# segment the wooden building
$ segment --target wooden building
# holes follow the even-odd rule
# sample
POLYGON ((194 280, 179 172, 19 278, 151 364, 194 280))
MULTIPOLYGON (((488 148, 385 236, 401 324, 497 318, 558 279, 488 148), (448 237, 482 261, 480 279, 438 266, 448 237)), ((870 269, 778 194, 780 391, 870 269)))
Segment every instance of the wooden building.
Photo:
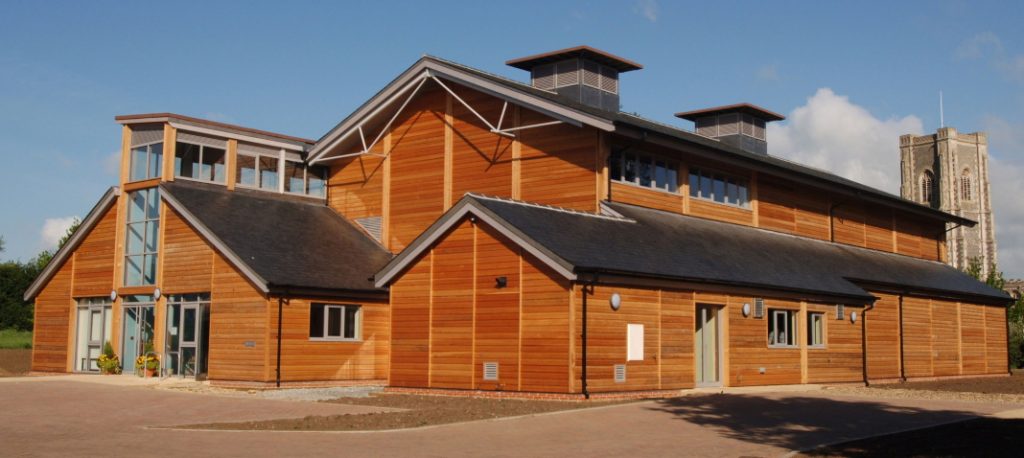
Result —
POLYGON ((316 142, 171 114, 124 116, 122 183, 108 192, 27 294, 36 301, 34 371, 93 371, 98 345, 109 339, 125 360, 151 344, 162 357, 165 372, 236 384, 375 383, 410 389, 557 393, 568 396, 723 386, 896 380, 909 378, 1007 374, 1007 296, 943 264, 946 228, 975 223, 830 174, 767 155, 765 124, 783 117, 752 105, 741 104, 676 114, 695 123, 695 133, 619 111, 620 75, 643 67, 593 48, 577 47, 507 62, 532 74, 528 85, 434 57, 423 57, 316 142))

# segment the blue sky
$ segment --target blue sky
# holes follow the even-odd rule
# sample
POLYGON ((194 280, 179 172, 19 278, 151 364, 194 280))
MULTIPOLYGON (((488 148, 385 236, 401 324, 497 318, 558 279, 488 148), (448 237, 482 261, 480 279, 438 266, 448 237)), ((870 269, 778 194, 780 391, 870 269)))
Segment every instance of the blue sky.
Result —
POLYGON ((432 54, 523 80, 526 73, 503 65, 506 59, 585 43, 643 63, 646 69, 623 75, 622 108, 661 121, 682 125, 671 113, 746 100, 788 115, 799 109, 819 114, 820 123, 783 123, 772 131, 789 150, 773 151, 898 193, 898 135, 904 130, 934 131, 939 125, 938 91, 945 91, 945 123, 962 131, 988 130, 996 177, 993 182, 1001 266, 1011 277, 1024 277, 1024 206, 1007 197, 1024 193, 1024 31, 1024 2, 667 2, 630 0, 618 2, 570 1, 523 1, 499 7, 489 2, 168 2, 6 2, 0 19, 0 181, 5 199, 0 199, 0 233, 8 242, 1 259, 27 259, 49 244, 66 218, 85 215, 102 193, 117 180, 112 159, 119 146, 120 132, 112 117, 119 114, 170 111, 316 139, 423 54, 432 54), (851 145, 850 125, 878 133, 870 140, 851 145))

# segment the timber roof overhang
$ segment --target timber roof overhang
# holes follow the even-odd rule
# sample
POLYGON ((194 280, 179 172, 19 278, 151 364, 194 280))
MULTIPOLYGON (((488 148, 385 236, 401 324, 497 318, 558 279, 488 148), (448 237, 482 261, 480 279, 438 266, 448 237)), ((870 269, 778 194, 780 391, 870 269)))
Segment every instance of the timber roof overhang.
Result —
POLYGON ((41 272, 25 291, 23 297, 24 301, 32 301, 59 270, 77 248, 103 217, 106 212, 117 202, 117 198, 121 192, 118 187, 110 187, 82 221, 76 231, 72 234, 64 245, 54 255, 41 272))
POLYGON ((425 251, 467 216, 473 216, 498 231, 563 277, 572 281, 599 281, 603 278, 628 277, 658 281, 672 281, 690 288, 701 285, 750 291, 763 291, 765 296, 777 295, 864 305, 873 303, 875 286, 888 291, 898 288, 899 292, 1003 305, 1012 299, 1004 292, 990 287, 945 264, 901 255, 794 236, 619 203, 605 202, 606 214, 593 214, 503 199, 468 194, 376 275, 376 287, 383 287, 391 283, 425 251))
POLYGON ((115 121, 123 125, 151 124, 156 123, 167 123, 178 129, 221 136, 238 140, 252 142, 294 151, 304 152, 313 147, 316 142, 313 140, 262 130, 214 121, 177 114, 176 113, 154 113, 123 115, 115 116, 115 121))
POLYGON ((237 189, 231 192, 220 186, 184 181, 161 183, 161 198, 257 288, 265 294, 294 296, 299 295, 322 297, 386 296, 386 289, 374 287, 372 275, 393 256, 368 235, 321 202, 302 197, 278 195, 252 190, 237 189))
POLYGON ((424 56, 321 138, 309 152, 310 163, 333 159, 331 154, 343 141, 353 146, 362 141, 364 146, 371 143, 373 134, 367 139, 360 139, 359 127, 370 122, 383 124, 392 111, 385 108, 399 105, 404 95, 415 90, 420 83, 432 77, 460 84, 547 115, 555 119, 578 127, 586 125, 638 141, 657 143, 675 149, 684 149, 699 156, 719 161, 730 161, 752 170, 780 176, 805 184, 824 188, 841 195, 897 208, 922 217, 967 226, 975 226, 975 221, 939 210, 822 170, 777 157, 753 153, 683 129, 624 112, 612 112, 577 102, 556 93, 536 88, 528 84, 433 56, 424 56))

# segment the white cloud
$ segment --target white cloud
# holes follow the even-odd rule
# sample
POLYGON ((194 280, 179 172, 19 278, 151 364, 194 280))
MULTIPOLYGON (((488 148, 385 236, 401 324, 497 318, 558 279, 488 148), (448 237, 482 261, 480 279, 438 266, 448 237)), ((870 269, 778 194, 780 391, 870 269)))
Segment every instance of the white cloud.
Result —
POLYGON ((1012 55, 1008 53, 1001 39, 992 32, 982 32, 962 42, 954 51, 954 58, 961 60, 970 60, 987 59, 991 67, 1003 74, 1006 78, 1020 82, 1024 82, 1024 54, 1012 55))
POLYGON ((770 65, 764 65, 758 68, 755 73, 756 77, 760 80, 769 81, 779 81, 778 67, 775 63, 770 65))
POLYGON ((657 21, 660 12, 660 8, 656 0, 637 0, 634 8, 634 12, 642 16, 652 23, 657 21))
POLYGON ((56 248, 60 240, 65 234, 67 230, 74 222, 78 218, 75 216, 66 216, 68 217, 49 218, 44 221, 40 234, 40 249, 51 250, 56 248))
POLYGON ((990 156, 989 168, 990 180, 990 189, 994 214, 997 245, 999 270, 1003 271, 1006 276, 1013 278, 1019 278, 1024 277, 1024 205, 1020 205, 1020 200, 1024 193, 1024 166, 1007 162, 990 156))
POLYGON ((793 110, 785 124, 769 124, 768 135, 769 152, 773 155, 832 172, 842 176, 895 194, 899 193, 900 176, 898 138, 904 134, 920 134, 924 131, 922 122, 918 117, 910 115, 899 118, 879 119, 864 108, 849 101, 848 97, 835 94, 831 89, 821 88, 807 100, 806 104, 793 110))

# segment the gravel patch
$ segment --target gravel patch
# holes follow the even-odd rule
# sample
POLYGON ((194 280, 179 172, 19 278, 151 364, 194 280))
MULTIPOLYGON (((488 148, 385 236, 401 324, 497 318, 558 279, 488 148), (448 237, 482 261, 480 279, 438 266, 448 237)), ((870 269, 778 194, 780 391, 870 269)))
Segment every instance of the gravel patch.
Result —
POLYGON ((383 387, 369 387, 361 386, 359 387, 340 387, 268 390, 256 393, 256 395, 266 399, 271 399, 315 402, 336 400, 343 398, 367 398, 373 393, 381 392, 383 387))

